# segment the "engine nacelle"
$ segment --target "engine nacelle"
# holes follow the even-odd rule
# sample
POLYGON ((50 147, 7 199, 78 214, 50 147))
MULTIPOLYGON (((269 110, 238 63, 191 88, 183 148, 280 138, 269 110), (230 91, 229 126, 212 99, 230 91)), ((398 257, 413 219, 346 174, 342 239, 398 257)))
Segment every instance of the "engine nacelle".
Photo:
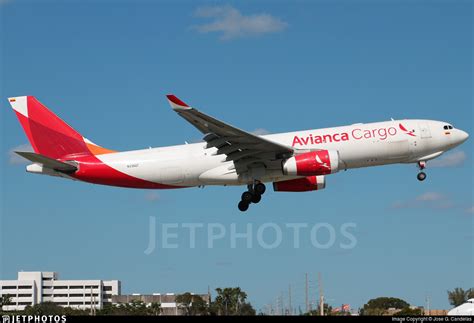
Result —
POLYGON ((302 192, 309 191, 320 190, 325 188, 325 176, 308 176, 308 177, 278 182, 273 182, 273 187, 275 192, 302 192))
POLYGON ((297 155, 286 160, 282 165, 283 174, 291 176, 303 176, 324 175, 334 173, 339 170, 339 155, 337 151, 319 150, 297 155))

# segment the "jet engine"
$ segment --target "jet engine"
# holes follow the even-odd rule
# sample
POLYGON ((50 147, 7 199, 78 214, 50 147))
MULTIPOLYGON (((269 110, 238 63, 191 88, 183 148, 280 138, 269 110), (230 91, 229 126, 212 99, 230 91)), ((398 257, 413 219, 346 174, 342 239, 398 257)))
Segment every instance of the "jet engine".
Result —
POLYGON ((283 174, 291 176, 303 176, 324 175, 334 173, 339 170, 339 155, 337 151, 319 150, 317 151, 313 151, 300 154, 283 161, 282 166, 283 174))
POLYGON ((310 176, 296 179, 277 182, 273 182, 273 187, 275 192, 302 192, 309 191, 320 190, 325 188, 325 176, 310 176))

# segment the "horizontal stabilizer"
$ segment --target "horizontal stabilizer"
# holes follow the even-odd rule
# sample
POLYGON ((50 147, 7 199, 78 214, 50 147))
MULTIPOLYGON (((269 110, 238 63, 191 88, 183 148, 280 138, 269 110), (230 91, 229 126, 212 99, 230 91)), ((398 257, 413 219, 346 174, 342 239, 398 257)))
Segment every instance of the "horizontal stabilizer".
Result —
POLYGON ((41 164, 45 167, 58 171, 66 173, 71 173, 76 172, 78 168, 74 165, 64 162, 59 161, 45 156, 43 155, 32 152, 21 152, 15 151, 15 153, 33 162, 34 163, 41 164))

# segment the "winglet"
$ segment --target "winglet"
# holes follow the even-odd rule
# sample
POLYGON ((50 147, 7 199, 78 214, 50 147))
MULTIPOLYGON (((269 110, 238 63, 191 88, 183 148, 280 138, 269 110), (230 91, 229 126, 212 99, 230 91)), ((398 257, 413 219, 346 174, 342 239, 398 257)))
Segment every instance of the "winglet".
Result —
POLYGON ((189 106, 174 95, 172 94, 168 94, 167 97, 171 106, 174 110, 188 110, 192 108, 189 106))

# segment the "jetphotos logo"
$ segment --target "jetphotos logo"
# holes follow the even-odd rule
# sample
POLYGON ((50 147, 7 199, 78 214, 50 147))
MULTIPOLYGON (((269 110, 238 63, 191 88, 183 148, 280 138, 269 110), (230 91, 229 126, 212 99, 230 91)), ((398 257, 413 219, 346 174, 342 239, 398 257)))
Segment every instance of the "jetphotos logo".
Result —
MULTIPOLYGON (((383 128, 366 129, 358 128, 353 128, 350 132, 346 132, 326 134, 310 134, 307 136, 300 136, 296 135, 293 139, 292 146, 301 146, 321 144, 337 142, 341 142, 353 140, 376 139, 383 141, 392 136, 397 135, 398 130, 394 127, 388 127, 383 128)), ((408 131, 400 122, 399 126, 400 130, 407 134, 407 135, 414 136, 414 131, 408 131)))
POLYGON ((2 315, 2 323, 64 323, 68 320, 67 319, 65 315, 9 315, 2 315))

